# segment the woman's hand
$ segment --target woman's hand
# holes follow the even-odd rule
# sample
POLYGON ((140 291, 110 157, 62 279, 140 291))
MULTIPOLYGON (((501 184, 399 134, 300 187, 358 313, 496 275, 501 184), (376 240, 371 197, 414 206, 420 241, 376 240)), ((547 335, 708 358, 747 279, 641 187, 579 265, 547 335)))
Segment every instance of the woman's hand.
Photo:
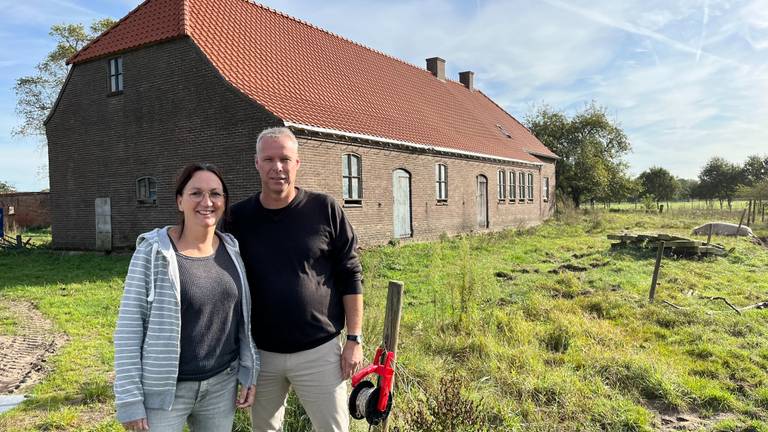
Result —
POLYGON ((126 422, 122 424, 125 429, 129 431, 148 431, 149 429, 148 423, 146 418, 142 418, 137 420, 126 422))
POLYGON ((256 387, 254 384, 249 387, 241 387, 238 393, 236 404, 237 408, 241 408, 242 409, 250 407, 254 402, 256 387))

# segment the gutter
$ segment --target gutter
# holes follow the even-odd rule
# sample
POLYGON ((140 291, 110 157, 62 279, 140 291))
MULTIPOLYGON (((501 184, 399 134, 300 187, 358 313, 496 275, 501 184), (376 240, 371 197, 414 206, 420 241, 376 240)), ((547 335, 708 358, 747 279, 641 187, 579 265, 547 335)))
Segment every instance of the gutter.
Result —
POLYGON ((354 133, 291 122, 289 121, 284 121, 285 126, 314 132, 345 136, 345 137, 368 140, 397 145, 422 150, 433 153, 438 152, 446 153, 461 156, 467 156, 479 158, 491 159, 508 162, 513 162, 537 166, 543 166, 543 163, 527 161, 479 153, 463 151, 449 148, 432 146, 391 139, 370 135, 354 133))

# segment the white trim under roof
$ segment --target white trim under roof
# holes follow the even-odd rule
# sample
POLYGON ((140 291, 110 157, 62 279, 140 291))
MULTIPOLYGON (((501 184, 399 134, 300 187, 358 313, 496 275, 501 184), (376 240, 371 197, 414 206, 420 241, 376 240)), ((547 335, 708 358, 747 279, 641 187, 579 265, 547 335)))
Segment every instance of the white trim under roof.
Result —
POLYGON ((293 127, 316 132, 340 135, 352 138, 364 139, 405 146, 425 150, 436 151, 460 155, 494 159, 504 161, 514 162, 537 166, 543 166, 543 163, 520 160, 485 154, 464 151, 442 147, 431 146, 419 144, 369 135, 354 133, 308 125, 286 121, 283 122, 286 127, 293 127))

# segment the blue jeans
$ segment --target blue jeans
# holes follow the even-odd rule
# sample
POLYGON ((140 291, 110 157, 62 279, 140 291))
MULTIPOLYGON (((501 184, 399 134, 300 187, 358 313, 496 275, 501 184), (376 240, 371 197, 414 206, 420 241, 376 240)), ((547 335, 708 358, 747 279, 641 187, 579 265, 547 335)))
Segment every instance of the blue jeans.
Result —
POLYGON ((237 391, 238 361, 236 361, 224 371, 206 380, 200 381, 182 381, 177 383, 174 401, 170 411, 149 408, 146 410, 149 427, 151 432, 182 432, 185 422, 189 425, 191 431, 210 432, 231 431, 233 424, 237 391))

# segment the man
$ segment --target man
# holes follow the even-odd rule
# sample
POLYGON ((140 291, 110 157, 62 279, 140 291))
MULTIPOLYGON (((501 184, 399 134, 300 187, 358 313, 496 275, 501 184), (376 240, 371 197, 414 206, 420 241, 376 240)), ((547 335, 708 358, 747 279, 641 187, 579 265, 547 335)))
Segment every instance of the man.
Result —
POLYGON ((340 206, 329 196, 295 187, 296 176, 301 165, 296 138, 288 128, 271 128, 262 132, 257 139, 255 161, 261 182, 261 192, 233 206, 228 229, 238 239, 253 299, 252 331, 261 357, 261 367, 256 386, 256 396, 252 409, 253 431, 281 431, 288 391, 293 387, 317 432, 347 432, 349 420, 346 404, 346 382, 362 363, 361 335, 363 310, 361 267, 356 251, 356 237, 340 206), (347 337, 342 348, 338 336, 346 324, 347 337))

